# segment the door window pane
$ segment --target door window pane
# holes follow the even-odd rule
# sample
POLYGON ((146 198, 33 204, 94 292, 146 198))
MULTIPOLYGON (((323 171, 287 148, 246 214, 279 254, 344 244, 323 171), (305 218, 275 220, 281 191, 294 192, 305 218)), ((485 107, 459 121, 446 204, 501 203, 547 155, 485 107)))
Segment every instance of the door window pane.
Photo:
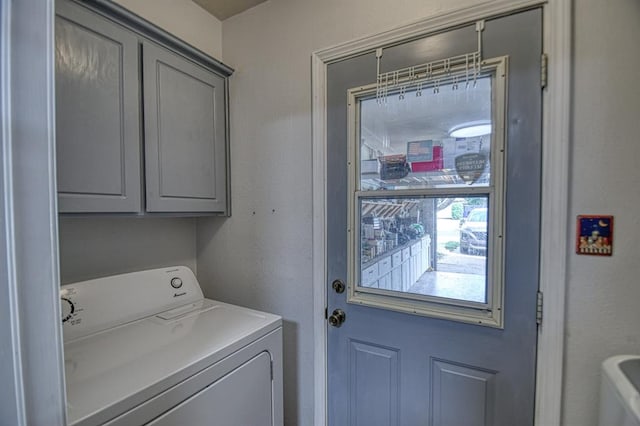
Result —
POLYGON ((502 328, 504 291, 504 268, 503 259, 505 139, 506 57, 485 60, 476 83, 465 84, 464 69, 454 70, 442 80, 398 80, 390 90, 379 91, 376 84, 349 89, 349 215, 348 302, 419 315, 425 315, 502 328))
POLYGON ((485 304, 487 300, 487 261, 489 228, 488 221, 488 195, 474 196, 458 196, 438 197, 418 196, 386 198, 360 198, 360 287, 378 290, 413 294, 485 304))
POLYGON ((468 186, 485 187, 491 184, 490 162, 492 125, 492 79, 487 75, 469 86, 462 82, 440 85, 436 93, 432 88, 423 91, 416 88, 382 98, 372 97, 360 100, 360 190, 464 187, 468 186))

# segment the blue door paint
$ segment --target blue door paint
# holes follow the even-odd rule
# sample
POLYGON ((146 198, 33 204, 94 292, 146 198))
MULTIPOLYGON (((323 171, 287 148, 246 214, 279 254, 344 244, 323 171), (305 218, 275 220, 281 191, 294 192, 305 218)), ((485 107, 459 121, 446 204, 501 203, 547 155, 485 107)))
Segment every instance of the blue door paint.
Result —
MULTIPOLYGON (((328 416, 330 426, 412 426, 416 425, 451 426, 524 426, 533 424, 537 327, 535 318, 538 269, 541 156, 541 113, 540 58, 542 51, 542 10, 532 10, 487 21, 483 36, 485 58, 509 55, 508 99, 506 124, 507 138, 505 264, 505 329, 496 329, 348 304, 345 295, 334 292, 330 285, 335 278, 347 279, 347 89, 376 82, 375 51, 329 65, 327 82, 328 102, 327 204, 328 312, 341 308, 346 314, 346 321, 340 328, 328 326, 328 416)), ((418 41, 411 42, 384 49, 384 71, 419 64, 476 50, 474 24, 418 41)))

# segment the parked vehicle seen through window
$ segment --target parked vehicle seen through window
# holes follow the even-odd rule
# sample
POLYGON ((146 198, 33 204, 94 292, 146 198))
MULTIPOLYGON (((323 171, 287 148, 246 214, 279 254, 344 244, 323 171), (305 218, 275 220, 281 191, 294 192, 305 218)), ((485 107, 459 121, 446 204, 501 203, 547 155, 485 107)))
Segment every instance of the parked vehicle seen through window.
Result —
POLYGON ((469 212, 466 218, 461 220, 460 231, 460 253, 479 254, 485 254, 487 247, 487 208, 475 208, 469 212))

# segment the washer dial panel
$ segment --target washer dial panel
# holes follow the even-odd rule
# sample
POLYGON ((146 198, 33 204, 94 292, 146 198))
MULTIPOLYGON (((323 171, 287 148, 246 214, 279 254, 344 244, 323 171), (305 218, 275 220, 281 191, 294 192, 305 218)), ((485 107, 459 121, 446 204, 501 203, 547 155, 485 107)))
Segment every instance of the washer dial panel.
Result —
POLYGON ((65 297, 61 297, 61 302, 62 322, 64 323, 68 321, 72 318, 75 311, 75 306, 74 304, 69 298, 65 297))

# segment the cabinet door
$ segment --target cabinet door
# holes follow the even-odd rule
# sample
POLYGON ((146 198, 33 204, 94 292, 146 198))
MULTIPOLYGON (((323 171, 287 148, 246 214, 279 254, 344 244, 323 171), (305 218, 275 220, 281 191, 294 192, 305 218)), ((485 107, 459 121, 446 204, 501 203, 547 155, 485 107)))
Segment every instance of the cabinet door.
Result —
POLYGON ((364 286, 371 287, 377 287, 378 283, 377 281, 379 274, 378 263, 376 263, 363 270, 362 275, 362 282, 364 286))
POLYGON ((66 1, 56 1, 55 35, 56 83, 56 128, 57 180, 59 199, 59 211, 63 213, 106 212, 137 212, 141 209, 139 81, 138 41, 135 34, 77 4, 66 1))
POLYGON ((410 265, 410 259, 406 259, 408 260, 404 261, 401 267, 402 279, 402 291, 406 292, 413 284, 413 282, 411 282, 410 265))
POLYGON ((146 41, 143 45, 143 60, 145 124, 146 209, 151 212, 227 212, 226 159, 226 95, 225 79, 155 44, 146 41))
POLYGON ((378 284, 378 288, 388 290, 392 288, 392 284, 391 279, 392 279, 391 272, 392 271, 390 271, 381 278, 380 279, 378 284))
POLYGON ((401 266, 397 266, 392 269, 391 274, 391 290, 397 291, 401 291, 403 290, 402 285, 402 268, 401 266))
POLYGON ((422 238, 422 248, 421 252, 423 269, 423 273, 428 270, 429 270, 430 266, 431 266, 429 261, 430 247, 430 236, 428 235, 422 238))

